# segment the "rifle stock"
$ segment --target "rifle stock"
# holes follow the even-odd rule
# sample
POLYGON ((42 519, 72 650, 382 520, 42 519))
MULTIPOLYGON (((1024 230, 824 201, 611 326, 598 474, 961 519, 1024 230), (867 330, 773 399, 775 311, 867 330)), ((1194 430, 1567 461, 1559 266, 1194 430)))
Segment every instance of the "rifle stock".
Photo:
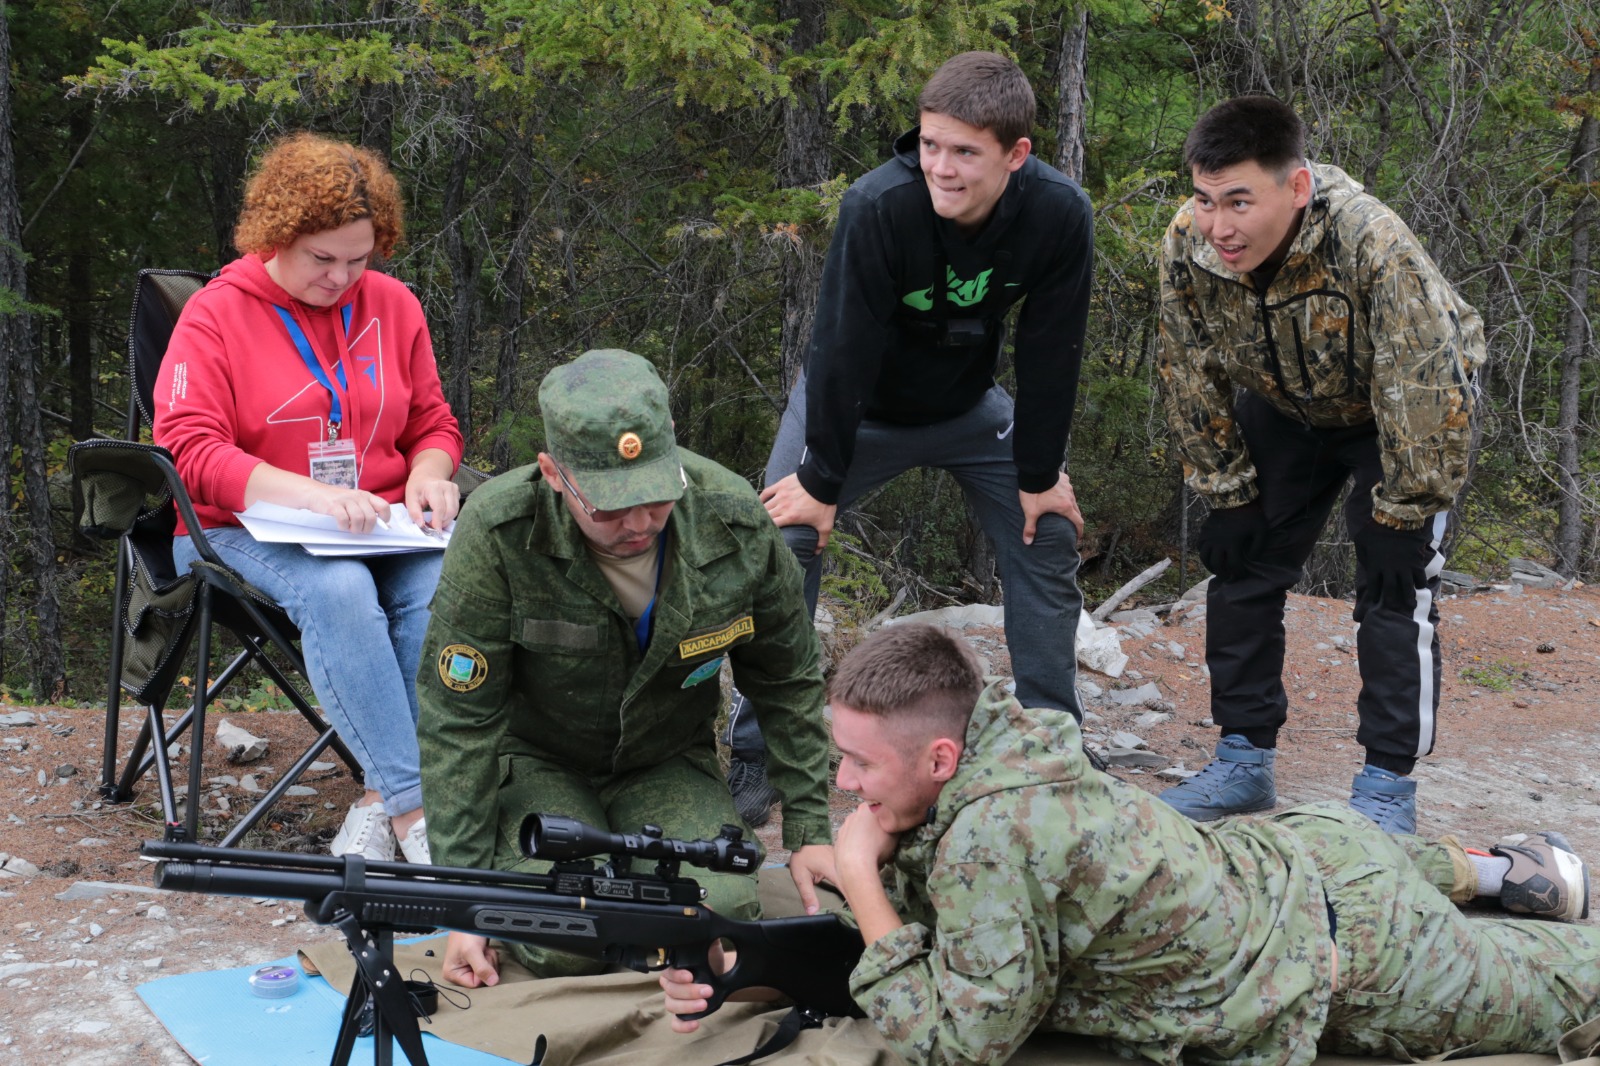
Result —
POLYGON ((858 931, 832 915, 744 921, 719 915, 699 902, 702 894, 695 881, 658 868, 657 874, 615 873, 609 865, 592 870, 562 864, 549 874, 523 874, 364 860, 361 856, 330 857, 218 848, 192 844, 147 841, 140 854, 163 860, 155 874, 156 887, 187 892, 300 900, 308 917, 321 924, 338 924, 348 916, 366 930, 424 934, 441 928, 559 950, 645 972, 679 966, 714 989, 704 1015, 716 1010, 733 992, 750 987, 774 987, 808 1009, 832 1015, 862 1016, 848 992, 848 976, 864 948, 858 931), (711 944, 725 941, 736 950, 735 965, 724 974, 712 974, 709 963, 711 944))

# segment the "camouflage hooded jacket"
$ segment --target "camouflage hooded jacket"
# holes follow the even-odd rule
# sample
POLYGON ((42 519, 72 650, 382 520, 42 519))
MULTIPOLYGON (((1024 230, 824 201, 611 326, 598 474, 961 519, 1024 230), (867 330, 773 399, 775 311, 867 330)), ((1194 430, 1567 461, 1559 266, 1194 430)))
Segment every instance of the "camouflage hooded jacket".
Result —
POLYGON ((1251 275, 1231 272, 1197 229, 1193 198, 1178 211, 1165 236, 1161 253, 1160 370, 1168 419, 1190 486, 1217 507, 1234 507, 1256 498, 1255 467, 1233 419, 1232 396, 1235 385, 1257 393, 1288 417, 1314 427, 1345 427, 1376 420, 1384 477, 1373 491, 1375 517, 1396 528, 1418 528, 1427 516, 1449 509, 1467 473, 1473 371, 1485 358, 1484 334, 1477 311, 1460 299, 1406 224, 1336 166, 1313 164, 1314 190, 1286 259, 1263 292, 1251 275))
POLYGON ((887 875, 892 900, 907 924, 868 946, 851 978, 851 993, 895 1050, 913 1064, 1006 1062, 1035 1029, 1099 1036, 1120 1054, 1176 1066, 1186 1053, 1197 1058, 1276 1066, 1311 1062, 1326 1016, 1331 984, 1332 946, 1321 879, 1299 839, 1275 823, 1240 818, 1215 826, 1196 825, 1144 792, 1087 767, 1076 722, 1065 711, 1024 709, 993 684, 979 700, 955 777, 944 787, 929 824, 904 836, 887 875))

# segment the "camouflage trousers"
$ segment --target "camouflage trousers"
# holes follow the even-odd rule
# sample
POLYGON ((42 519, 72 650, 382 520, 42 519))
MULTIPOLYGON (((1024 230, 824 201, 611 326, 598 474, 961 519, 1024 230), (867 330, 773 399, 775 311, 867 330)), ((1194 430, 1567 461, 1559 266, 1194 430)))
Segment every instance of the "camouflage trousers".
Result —
POLYGON ((1463 851, 1452 840, 1434 844, 1413 836, 1389 836, 1346 807, 1316 805, 1287 812, 1277 819, 1305 843, 1320 871, 1337 926, 1338 976, 1327 1024, 1317 1046, 1330 1053, 1389 1056, 1410 1061, 1461 1054, 1554 1053, 1560 1036, 1600 1012, 1600 926, 1466 916, 1451 900, 1470 898, 1477 880, 1463 851))
MULTIPOLYGON (((644 770, 598 778, 583 775, 552 762, 525 756, 503 756, 494 868, 522 872, 545 872, 551 864, 523 856, 519 842, 521 822, 528 813, 555 813, 617 832, 637 833, 644 824, 660 826, 667 837, 690 839, 715 837, 723 824, 745 826, 736 811, 713 749, 682 754, 644 770)), ((742 919, 756 919, 761 912, 755 875, 711 872, 685 865, 682 872, 707 890, 706 903, 719 913, 742 919)), ((605 965, 564 952, 510 943, 502 945, 518 962, 540 977, 573 976, 601 973, 605 965)), ((653 862, 635 860, 638 871, 653 870, 653 862)), ((745 825, 746 839, 756 841, 755 833, 745 825)))

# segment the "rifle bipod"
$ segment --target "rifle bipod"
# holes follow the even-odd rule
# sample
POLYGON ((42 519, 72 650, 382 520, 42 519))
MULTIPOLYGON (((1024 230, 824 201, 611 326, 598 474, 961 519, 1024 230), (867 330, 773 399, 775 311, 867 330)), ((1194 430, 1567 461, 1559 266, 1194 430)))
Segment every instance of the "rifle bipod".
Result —
MULTIPOLYGON (((392 1066, 392 1040, 398 1041, 411 1066, 429 1066, 417 1018, 428 1016, 427 998, 419 1003, 408 986, 395 969, 393 958, 393 931, 385 928, 367 929, 348 912, 341 912, 332 923, 343 933, 356 965, 330 1066, 348 1066, 356 1041, 370 1022, 374 1043, 373 1066, 392 1066)), ((527 1066, 540 1066, 548 1045, 546 1035, 538 1034, 527 1066)))
POLYGON ((428 1066, 416 1014, 405 995, 403 978, 396 970, 393 958, 393 931, 388 929, 368 930, 350 912, 342 912, 334 923, 344 936, 355 963, 356 971, 348 994, 334 1051, 330 1066, 348 1066, 361 1027, 363 1010, 369 1001, 373 1003, 374 1066, 392 1066, 392 1039, 398 1041, 411 1066, 428 1066))

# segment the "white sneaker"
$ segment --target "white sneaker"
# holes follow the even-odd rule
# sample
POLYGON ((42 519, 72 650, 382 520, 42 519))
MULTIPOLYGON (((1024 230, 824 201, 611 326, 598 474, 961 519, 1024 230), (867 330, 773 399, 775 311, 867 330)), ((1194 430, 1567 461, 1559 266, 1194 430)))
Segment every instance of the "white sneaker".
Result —
POLYGON ((367 806, 352 806, 330 847, 332 855, 361 854, 370 861, 394 861, 396 847, 396 839, 390 820, 381 803, 374 803, 367 806))
POLYGON ((1502 909, 1512 912, 1569 921, 1586 919, 1590 912, 1590 880, 1587 866, 1562 834, 1552 831, 1539 831, 1504 838, 1489 850, 1491 855, 1507 859, 1511 865, 1504 875, 1499 899, 1502 909))
POLYGON ((431 865, 431 856, 424 816, 414 823, 407 836, 397 839, 399 848, 408 863, 431 865))

